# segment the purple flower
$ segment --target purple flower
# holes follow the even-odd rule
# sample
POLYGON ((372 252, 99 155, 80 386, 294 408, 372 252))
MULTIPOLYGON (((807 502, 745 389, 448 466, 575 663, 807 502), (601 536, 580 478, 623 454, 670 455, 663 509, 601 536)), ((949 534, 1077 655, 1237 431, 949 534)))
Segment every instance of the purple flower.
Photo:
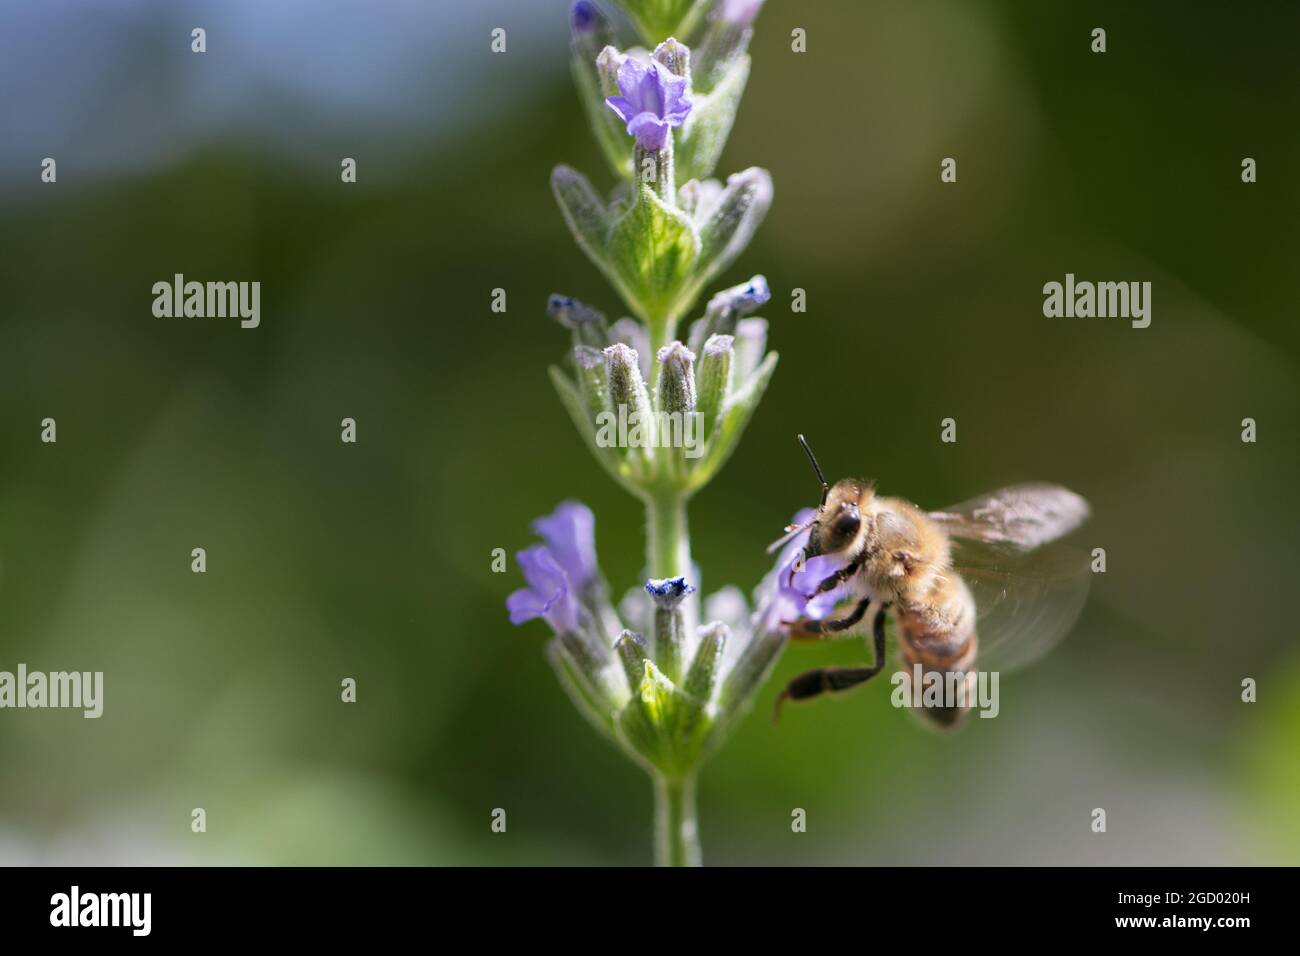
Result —
POLYGON ((817 589, 821 582, 845 564, 841 555, 819 555, 805 560, 803 569, 791 575, 787 574, 788 589, 795 599, 803 602, 802 616, 818 619, 825 618, 848 593, 848 584, 840 584, 830 591, 818 593, 817 589))
POLYGON ((509 595, 506 602, 511 622, 518 625, 537 617, 543 617, 557 634, 576 632, 578 622, 578 605, 567 575, 545 545, 537 545, 517 553, 517 560, 528 586, 509 595))
POLYGON ((506 601, 512 623, 517 625, 537 617, 544 617, 556 633, 577 631, 583 593, 598 571, 594 539, 594 517, 590 509, 576 501, 562 502, 551 514, 533 521, 532 528, 545 542, 520 552, 516 556, 528 587, 510 594, 506 601))
MULTIPOLYGON (((839 603, 849 596, 850 586, 844 582, 828 592, 817 593, 817 586, 845 563, 840 555, 820 555, 804 560, 802 570, 794 570, 807 544, 809 532, 805 530, 787 542, 761 589, 763 593, 755 620, 755 631, 761 633, 782 629, 782 623, 805 617, 819 619, 827 617, 839 603)), ((803 509, 795 515, 792 524, 801 525, 809 521, 815 513, 812 509, 803 509)))
POLYGON ((688 79, 674 74, 656 61, 643 62, 629 55, 619 69, 617 81, 621 96, 610 97, 605 101, 625 123, 628 134, 635 136, 642 149, 653 152, 664 147, 671 127, 681 127, 693 106, 685 97, 688 79))
POLYGON ((532 524, 532 530, 542 537, 547 547, 567 576, 570 584, 580 591, 596 573, 597 564, 594 534, 594 515, 588 507, 576 501, 566 501, 557 506, 551 514, 537 519, 532 524))

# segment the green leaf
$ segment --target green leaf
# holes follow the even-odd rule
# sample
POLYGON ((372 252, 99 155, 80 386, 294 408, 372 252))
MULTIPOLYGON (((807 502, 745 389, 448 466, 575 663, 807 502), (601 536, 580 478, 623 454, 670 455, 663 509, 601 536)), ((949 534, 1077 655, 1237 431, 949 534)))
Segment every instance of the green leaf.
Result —
POLYGON ((682 287, 689 277, 700 251, 700 240, 689 218, 679 210, 667 205, 646 185, 639 183, 637 199, 612 229, 606 249, 607 260, 618 281, 631 294, 627 304, 644 318, 667 315, 672 311, 682 287))
POLYGON ((700 439, 707 444, 712 437, 733 383, 734 336, 714 334, 703 343, 697 369, 697 407, 703 429, 700 439))
POLYGON ((718 86, 707 94, 692 94, 693 108, 677 138, 675 148, 676 172, 679 183, 693 179, 702 180, 712 175, 731 131, 750 71, 750 59, 747 55, 737 59, 730 67, 718 86))
POLYGON ((609 270, 604 258, 604 250, 610 224, 605 204, 586 178, 568 166, 560 165, 553 170, 551 179, 552 189, 566 222, 578 244, 597 266, 604 270, 609 270))

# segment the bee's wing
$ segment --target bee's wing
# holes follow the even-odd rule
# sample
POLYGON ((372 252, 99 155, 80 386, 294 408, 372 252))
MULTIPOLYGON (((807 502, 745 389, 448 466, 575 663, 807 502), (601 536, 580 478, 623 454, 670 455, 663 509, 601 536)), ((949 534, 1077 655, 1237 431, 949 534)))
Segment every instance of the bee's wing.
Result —
POLYGON ((1057 541, 1030 552, 1006 546, 968 540, 956 543, 954 550, 954 569, 968 585, 976 602, 978 643, 977 665, 980 670, 1014 671, 1033 662, 1061 641, 1079 616, 1086 598, 1091 579, 1088 554, 1077 548, 1057 541))
POLYGON ((950 536, 1021 551, 1031 550, 1063 536, 1078 527, 1089 515, 1089 506, 1083 498, 1061 486, 1044 483, 1027 483, 1008 487, 929 514, 950 536))

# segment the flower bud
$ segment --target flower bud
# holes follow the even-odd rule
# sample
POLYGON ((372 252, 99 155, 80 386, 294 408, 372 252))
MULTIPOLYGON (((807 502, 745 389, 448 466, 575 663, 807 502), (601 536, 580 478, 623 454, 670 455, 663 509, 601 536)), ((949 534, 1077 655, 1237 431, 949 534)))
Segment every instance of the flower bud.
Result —
POLYGON ((648 581, 645 588, 654 602, 654 656, 661 670, 672 682, 681 678, 681 662, 685 639, 680 603, 696 589, 688 584, 683 577, 648 581))
POLYGON ((707 706, 711 699, 727 639, 730 632, 726 625, 720 622, 714 622, 700 629, 700 639, 699 644, 683 685, 683 691, 701 707, 707 706))
POLYGON ((718 422, 731 387, 734 350, 732 336, 714 334, 705 343, 697 374, 697 409, 700 415, 703 432, 701 438, 706 444, 718 422))
POLYGON ((617 343, 604 350, 609 393, 609 410, 615 418, 611 423, 618 429, 615 439, 606 443, 624 449, 625 457, 635 458, 648 463, 653 461, 654 450, 657 446, 657 424, 647 387, 641 373, 637 353, 625 344, 617 343))
POLYGON ((602 313, 574 298, 553 293, 548 299, 547 312, 550 317, 572 331, 575 345, 584 345, 603 349, 609 342, 609 332, 605 317, 602 313))
POLYGON ((627 56, 611 45, 606 45, 596 57, 596 67, 599 80, 599 88, 602 95, 606 97, 619 95, 618 73, 627 56))
POLYGON ((770 292, 765 276, 756 275, 747 282, 716 293, 709 301, 703 318, 692 324, 689 339, 692 348, 699 350, 710 336, 717 334, 731 335, 736 332, 738 321, 770 300, 770 292))
POLYGON ((706 316, 712 315, 733 324, 738 319, 751 313, 769 301, 771 296, 766 278, 761 275, 755 275, 749 281, 722 291, 714 295, 710 300, 706 309, 706 316))
POLYGON ((657 45, 652 57, 676 76, 690 79, 691 72, 690 65, 690 48, 671 37, 657 45))
POLYGON ((764 170, 752 167, 728 177, 725 187, 705 216, 697 221, 700 245, 697 267, 704 282, 726 269, 745 248, 769 209, 773 194, 770 174, 764 170))
POLYGON ((574 54, 592 65, 600 50, 609 43, 613 36, 610 23, 596 4, 588 0, 577 0, 572 5, 570 13, 570 22, 574 54))
POLYGON ((675 341, 659 350, 657 358, 662 367, 658 381, 657 410, 661 412, 688 414, 696 409, 696 390, 694 372, 695 355, 679 341, 675 341))
POLYGON ((645 670, 645 662, 648 660, 642 636, 625 629, 614 644, 615 651, 623 667, 632 694, 638 693, 645 670))
POLYGON ((574 362, 579 382, 593 418, 609 410, 609 390, 606 364, 603 352, 599 349, 584 345, 578 345, 573 349, 574 362))

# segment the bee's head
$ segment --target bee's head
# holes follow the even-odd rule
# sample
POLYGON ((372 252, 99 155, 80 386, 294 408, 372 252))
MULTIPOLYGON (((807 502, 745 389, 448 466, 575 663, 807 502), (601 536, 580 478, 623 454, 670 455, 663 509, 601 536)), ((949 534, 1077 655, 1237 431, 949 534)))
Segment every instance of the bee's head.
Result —
POLYGON ((809 537, 805 552, 808 557, 845 550, 855 540, 862 526, 863 513, 873 494, 871 487, 850 479, 841 480, 832 487, 827 483, 816 459, 803 434, 797 437, 811 462, 822 488, 822 496, 816 517, 809 525, 809 537))
POLYGON ((838 552, 850 546, 857 537, 862 525, 864 508, 873 494, 871 489, 852 479, 843 479, 828 490, 811 527, 807 549, 808 556, 838 552))

